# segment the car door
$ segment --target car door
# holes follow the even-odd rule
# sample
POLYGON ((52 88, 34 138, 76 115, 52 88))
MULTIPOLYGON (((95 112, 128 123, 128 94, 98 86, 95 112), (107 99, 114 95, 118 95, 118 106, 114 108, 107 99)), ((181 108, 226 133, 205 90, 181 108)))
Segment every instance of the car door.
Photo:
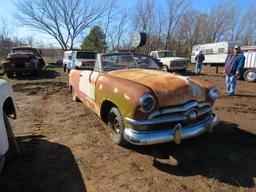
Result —
POLYGON ((80 73, 79 90, 82 97, 85 97, 86 100, 95 103, 95 89, 96 81, 100 73, 97 71, 85 70, 80 73))

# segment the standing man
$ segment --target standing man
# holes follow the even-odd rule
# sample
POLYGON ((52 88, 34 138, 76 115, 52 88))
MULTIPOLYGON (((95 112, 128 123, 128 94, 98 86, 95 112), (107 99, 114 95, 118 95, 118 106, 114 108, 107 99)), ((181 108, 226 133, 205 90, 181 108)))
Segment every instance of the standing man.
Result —
POLYGON ((205 59, 204 54, 203 56, 202 51, 199 51, 199 55, 198 53, 195 58, 196 63, 195 70, 196 75, 200 75, 201 73, 202 64, 205 59))
POLYGON ((226 75, 226 95, 228 95, 233 96, 235 92, 236 82, 237 79, 240 74, 242 74, 242 70, 244 66, 245 62, 245 57, 241 51, 240 47, 241 46, 238 45, 234 46, 233 53, 228 56, 224 67, 224 72, 226 75))

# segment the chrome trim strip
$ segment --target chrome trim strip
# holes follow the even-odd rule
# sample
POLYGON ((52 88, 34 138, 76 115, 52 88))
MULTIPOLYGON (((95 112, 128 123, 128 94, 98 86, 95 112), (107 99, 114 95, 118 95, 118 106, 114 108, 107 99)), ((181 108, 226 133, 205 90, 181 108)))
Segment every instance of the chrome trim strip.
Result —
MULTIPOLYGON (((181 121, 188 120, 188 114, 186 113, 182 114, 171 114, 165 117, 161 117, 161 116, 154 119, 139 120, 135 120, 128 117, 125 117, 125 119, 129 125, 137 126, 148 125, 152 125, 164 123, 168 123, 181 121)), ((197 112, 199 117, 213 110, 210 108, 208 109, 199 109, 197 112)))
POLYGON ((180 121, 187 120, 187 117, 184 115, 173 115, 170 117, 160 118, 162 117, 155 119, 139 120, 137 120, 131 119, 127 117, 124 119, 126 120, 128 124, 136 126, 147 125, 151 125, 155 124, 166 123, 180 121))
POLYGON ((197 107, 199 106, 198 102, 194 101, 187 103, 182 106, 175 107, 167 109, 162 110, 161 112, 159 111, 154 112, 149 115, 149 119, 151 119, 156 116, 169 113, 182 112, 189 110, 190 108, 197 107))
POLYGON ((178 132, 178 134, 174 132, 175 130, 171 128, 168 130, 156 132, 143 133, 127 128, 125 129, 124 134, 125 139, 129 142, 136 145, 148 145, 161 143, 175 141, 180 142, 178 141, 190 138, 195 137, 206 132, 211 132, 214 126, 218 123, 218 119, 217 115, 213 114, 211 117, 204 121, 193 126, 189 126, 181 128, 178 132), (181 138, 176 138, 176 137, 180 137, 181 138))

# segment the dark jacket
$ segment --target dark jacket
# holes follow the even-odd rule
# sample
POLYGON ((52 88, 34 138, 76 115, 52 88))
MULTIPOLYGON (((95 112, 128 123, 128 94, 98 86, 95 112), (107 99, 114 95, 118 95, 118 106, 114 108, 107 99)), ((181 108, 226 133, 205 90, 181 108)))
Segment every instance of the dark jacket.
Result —
POLYGON ((202 63, 205 59, 204 55, 202 54, 197 54, 195 58, 195 61, 198 63, 202 64, 202 63))
MULTIPOLYGON (((239 54, 238 52, 236 56, 232 62, 230 69, 229 74, 234 75, 236 74, 236 71, 239 71, 240 74, 242 74, 242 72, 245 62, 245 57, 241 51, 239 54)), ((226 71, 227 66, 229 62, 232 57, 232 54, 229 54, 227 58, 225 63, 224 70, 226 71)))

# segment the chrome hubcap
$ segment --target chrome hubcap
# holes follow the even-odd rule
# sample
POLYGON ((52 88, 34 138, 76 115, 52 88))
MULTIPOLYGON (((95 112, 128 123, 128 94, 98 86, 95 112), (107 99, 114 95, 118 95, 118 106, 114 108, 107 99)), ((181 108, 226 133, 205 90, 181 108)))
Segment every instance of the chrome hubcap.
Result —
POLYGON ((248 80, 253 81, 256 79, 256 73, 254 72, 248 72, 247 76, 248 80))
POLYGON ((120 133, 120 127, 119 122, 117 118, 115 118, 113 123, 113 127, 114 131, 118 134, 120 133))

